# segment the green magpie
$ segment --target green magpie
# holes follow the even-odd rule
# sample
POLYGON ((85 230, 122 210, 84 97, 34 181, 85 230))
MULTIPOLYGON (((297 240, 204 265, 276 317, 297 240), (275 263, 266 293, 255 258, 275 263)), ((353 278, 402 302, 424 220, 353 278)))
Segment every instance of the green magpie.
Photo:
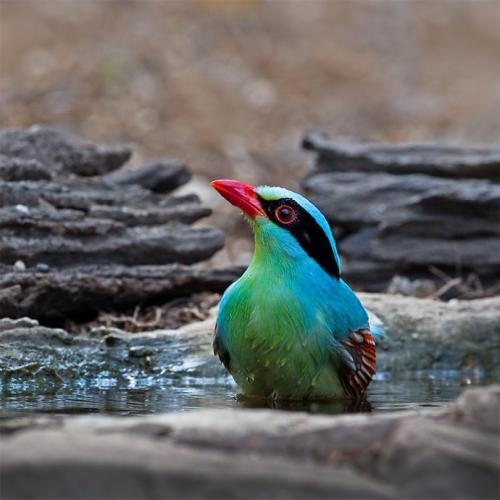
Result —
POLYGON ((214 351, 240 388, 243 396, 269 398, 277 400, 334 398, 343 397, 358 398, 362 397, 375 372, 376 354, 374 336, 370 330, 367 313, 359 300, 341 276, 340 259, 332 232, 324 216, 313 204, 301 195, 280 187, 254 186, 234 180, 215 180, 210 184, 229 202, 242 210, 250 224, 254 234, 254 254, 244 274, 225 291, 220 303, 215 330, 214 351))

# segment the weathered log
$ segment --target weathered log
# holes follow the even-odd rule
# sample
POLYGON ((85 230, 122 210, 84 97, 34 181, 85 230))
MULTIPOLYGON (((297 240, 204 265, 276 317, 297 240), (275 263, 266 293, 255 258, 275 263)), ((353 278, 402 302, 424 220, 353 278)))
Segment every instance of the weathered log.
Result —
POLYGON ((343 140, 335 141, 311 132, 304 139, 305 147, 317 152, 314 169, 303 181, 302 185, 334 227, 341 253, 346 257, 344 276, 356 286, 371 291, 384 290, 394 275, 408 276, 413 279, 430 278, 443 284, 430 270, 434 266, 453 276, 465 277, 473 273, 486 285, 498 284, 500 264, 500 186, 498 182, 500 171, 500 151, 463 147, 408 145, 380 145, 343 140))
POLYGON ((474 147, 447 146, 436 144, 379 144, 343 138, 333 139, 321 133, 310 131, 303 137, 303 148, 318 153, 317 170, 321 172, 328 171, 347 171, 378 172, 383 171, 397 175, 405 175, 415 173, 425 174, 441 177, 486 179, 499 183, 500 177, 500 150, 474 147))
POLYGON ((0 180, 9 181, 32 180, 50 180, 52 177, 51 173, 45 169, 39 161, 32 159, 15 158, 0 154, 0 180))
POLYGON ((202 291, 222 292, 244 271, 240 267, 212 270, 178 264, 146 266, 124 266, 112 264, 104 266, 79 266, 71 268, 57 269, 49 268, 43 272, 36 269, 28 269, 24 271, 15 271, 9 266, 0 266, 0 315, 15 318, 26 316, 36 318, 44 324, 54 325, 62 324, 69 319, 76 321, 89 321, 95 318, 100 310, 123 311, 139 305, 162 304, 175 297, 186 296, 202 291))
POLYGON ((154 163, 145 165, 141 167, 129 170, 123 170, 109 174, 104 178, 105 182, 115 185, 125 186, 138 185, 153 192, 164 193, 170 192, 189 181, 191 176, 185 164, 176 160, 172 160, 167 162, 154 163))
POLYGON ((313 195, 315 202, 329 220, 336 224, 354 229, 359 227, 378 223, 393 213, 395 206, 399 209, 409 207, 413 210, 420 209, 430 215, 449 215, 456 217, 458 213, 474 218, 485 218, 492 223, 497 220, 500 207, 500 186, 483 180, 461 180, 438 178, 427 175, 414 174, 404 175, 394 175, 383 172, 378 173, 354 172, 337 172, 312 174, 301 183, 305 189, 313 195))
POLYGON ((104 220, 86 218, 83 222, 61 223, 53 225, 51 229, 52 234, 39 237, 31 235, 28 239, 25 235, 20 236, 13 231, 4 230, 0 244, 0 260, 9 265, 20 259, 29 266, 39 263, 61 266, 70 266, 76 262, 82 264, 99 264, 106 265, 112 263, 130 265, 163 264, 177 262, 189 264, 208 258, 223 246, 225 236, 217 229, 208 227, 192 228, 181 223, 125 228, 119 223, 115 223, 104 220))
POLYGON ((0 265, 4 264, 0 281, 0 315, 30 315, 45 322, 92 319, 99 310, 119 310, 136 305, 201 290, 223 289, 229 282, 214 277, 216 272, 179 266, 167 266, 174 263, 191 264, 208 258, 223 246, 224 237, 221 231, 211 227, 189 227, 192 223, 211 213, 194 194, 179 197, 167 194, 190 179, 190 173, 185 164, 175 160, 155 163, 133 169, 108 173, 122 165, 130 155, 130 149, 120 146, 94 146, 47 127, 33 127, 27 130, 20 129, 0 131, 0 265))
MULTIPOLYGON (((175 198, 171 206, 145 209, 139 208, 118 207, 103 205, 90 205, 87 212, 73 208, 54 210, 44 206, 29 207, 22 205, 8 206, 0 209, 0 228, 7 228, 22 231, 29 227, 33 230, 39 230, 43 234, 52 234, 53 223, 80 221, 85 221, 88 212, 88 219, 92 220, 95 225, 109 223, 116 221, 130 227, 138 225, 154 225, 176 221, 186 223, 190 223, 210 214, 210 209, 200 206, 199 201, 193 201, 186 197, 184 198, 175 198)), ((59 232, 58 228, 53 232, 59 232)))
POLYGON ((496 237, 480 237, 472 239, 466 238, 454 240, 450 239, 411 237, 401 237, 397 235, 392 235, 385 237, 380 237, 374 240, 372 248, 372 254, 377 259, 388 262, 395 262, 401 267, 405 265, 451 267, 459 268, 464 267, 481 275, 488 274, 492 277, 498 277, 498 271, 500 264, 500 239, 496 237))
POLYGON ((124 145, 113 146, 107 145, 95 145, 84 141, 54 128, 40 125, 35 125, 28 129, 9 129, 0 131, 0 153, 6 156, 31 160, 36 158, 47 170, 62 170, 83 176, 102 175, 118 168, 128 161, 132 153, 131 149, 124 145))
POLYGON ((156 225, 176 221, 186 224, 190 224, 211 214, 211 210, 205 207, 200 206, 199 201, 195 202, 186 202, 179 200, 178 204, 168 207, 162 207, 146 209, 140 208, 116 207, 110 207, 103 205, 91 205, 89 212, 89 216, 99 218, 107 218, 122 222, 128 226, 145 225, 156 225))

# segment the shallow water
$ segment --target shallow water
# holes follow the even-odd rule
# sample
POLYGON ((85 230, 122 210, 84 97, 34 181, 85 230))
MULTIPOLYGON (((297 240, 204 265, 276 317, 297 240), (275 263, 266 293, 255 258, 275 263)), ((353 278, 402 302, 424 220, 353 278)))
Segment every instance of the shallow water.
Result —
POLYGON ((456 398, 466 385, 487 383, 482 371, 478 369, 466 372, 448 370, 379 372, 370 386, 366 402, 357 405, 344 401, 321 403, 296 403, 290 404, 261 401, 242 401, 236 398, 238 388, 211 352, 208 341, 201 336, 187 339, 180 334, 165 332, 161 336, 136 334, 126 338, 107 335, 95 335, 88 337, 65 337, 52 332, 42 340, 34 341, 32 335, 10 338, 0 346, 0 418, 4 418, 50 414, 74 414, 97 413, 120 415, 137 415, 205 408, 220 408, 227 407, 278 408, 293 411, 301 410, 331 414, 362 411, 382 412, 389 411, 405 411, 417 407, 440 406, 456 398))
POLYGON ((371 384, 366 402, 356 406, 349 402, 304 403, 297 402, 290 404, 260 401, 242 401, 236 398, 237 388, 227 376, 212 378, 193 376, 157 381, 153 384, 144 381, 130 380, 124 383, 75 383, 58 385, 6 384, 2 384, 0 396, 0 414, 1 418, 50 414, 74 414, 97 413, 120 415, 138 415, 207 408, 241 407, 264 408, 277 408, 293 411, 299 410, 320 413, 334 414, 363 411, 381 412, 392 411, 404 411, 420 407, 439 407, 456 398, 463 388, 470 380, 463 381, 458 373, 423 373, 402 379, 392 381, 388 375, 378 374, 377 379, 371 384))

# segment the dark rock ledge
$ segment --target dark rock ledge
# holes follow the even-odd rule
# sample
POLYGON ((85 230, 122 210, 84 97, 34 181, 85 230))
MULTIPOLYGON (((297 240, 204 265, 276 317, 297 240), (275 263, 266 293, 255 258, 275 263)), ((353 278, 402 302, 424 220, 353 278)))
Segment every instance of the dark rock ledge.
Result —
POLYGON ((80 266, 43 272, 35 270, 16 271, 0 266, 0 308, 4 316, 15 318, 25 316, 36 318, 44 324, 55 325, 62 324, 69 319, 82 322, 96 317, 99 312, 129 310, 138 305, 163 304, 177 297, 182 297, 203 291, 210 291, 220 293, 241 274, 241 268, 233 268, 214 270, 174 263, 162 265, 126 266, 120 265, 90 266, 80 266))
POLYGON ((26 315, 38 319, 44 324, 59 325, 66 320, 87 321, 94 319, 100 310, 117 311, 166 300, 201 290, 220 292, 237 277, 241 270, 207 271, 189 266, 210 257, 224 245, 224 235, 214 227, 190 226, 212 212, 201 204, 195 193, 176 197, 171 191, 190 180, 191 175, 186 165, 176 160, 161 161, 129 169, 121 168, 131 155, 131 149, 125 145, 109 146, 91 144, 47 126, 34 126, 28 129, 0 130, 0 316, 20 317, 26 315))
POLYGON ((424 294, 448 298, 453 297, 469 298, 494 295, 500 293, 500 149, 457 147, 435 144, 379 144, 343 139, 334 139, 311 131, 304 137, 303 146, 315 153, 313 168, 302 183, 307 193, 323 212, 334 228, 344 260, 344 275, 350 282, 366 291, 386 291, 390 283, 390 291, 415 292, 408 280, 419 281, 424 294))
MULTIPOLYGON (((70 386, 75 382, 96 383, 103 379, 112 379, 119 383, 133 370, 136 380, 147 381, 148 385, 162 385, 172 373, 165 369, 174 366, 178 375, 184 359, 188 355, 195 359, 199 375, 210 377, 224 377, 224 370, 212 353, 211 347, 217 311, 215 307, 210 310, 208 319, 191 323, 174 330, 158 329, 154 331, 130 333, 114 328, 100 326, 78 335, 71 335, 65 330, 40 326, 37 321, 26 318, 16 319, 0 319, 0 384, 28 384, 33 387, 56 386, 63 384, 70 386)), ((402 380, 418 373, 453 374, 465 383, 500 380, 500 297, 443 303, 438 301, 382 294, 359 294, 365 306, 381 320, 386 334, 378 341, 377 372, 402 380)))
POLYGON ((67 417, 4 421, 2 425, 0 474, 2 497, 11 499, 40 498, 92 499, 219 498, 338 498, 491 499, 497 497, 499 485, 500 419, 500 386, 492 386, 482 389, 469 389, 453 404, 444 409, 373 415, 349 415, 333 417, 263 410, 206 410, 135 418, 99 417, 67 417))

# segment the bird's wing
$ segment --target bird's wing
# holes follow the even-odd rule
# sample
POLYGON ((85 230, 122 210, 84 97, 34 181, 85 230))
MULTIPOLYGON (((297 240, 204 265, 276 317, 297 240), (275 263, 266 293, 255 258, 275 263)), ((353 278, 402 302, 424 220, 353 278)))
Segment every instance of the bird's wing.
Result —
POLYGON ((383 322, 373 311, 367 309, 368 319, 371 334, 377 344, 379 340, 387 337, 387 333, 385 330, 383 322))
POLYGON ((341 381, 347 393, 352 396, 357 397, 363 394, 375 373, 376 367, 376 351, 374 339, 369 329, 359 329, 349 333, 343 340, 339 342, 338 350, 340 361, 339 372, 341 381))
POLYGON ((216 323, 215 328, 215 335, 213 343, 213 347, 214 355, 218 356, 221 362, 228 371, 230 370, 229 365, 230 367, 230 357, 229 353, 225 347, 220 335, 218 333, 218 327, 216 323))

